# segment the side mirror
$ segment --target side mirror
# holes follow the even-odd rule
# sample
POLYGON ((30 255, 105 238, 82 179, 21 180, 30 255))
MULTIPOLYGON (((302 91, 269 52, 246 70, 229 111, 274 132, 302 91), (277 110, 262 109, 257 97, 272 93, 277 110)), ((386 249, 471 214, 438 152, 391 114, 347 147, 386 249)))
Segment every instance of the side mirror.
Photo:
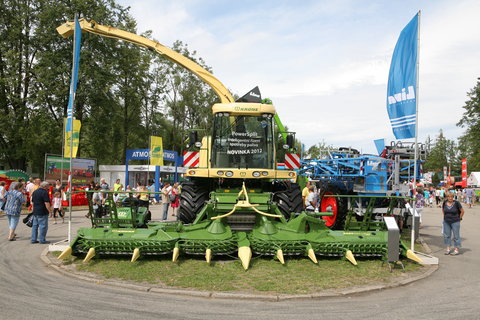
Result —
POLYGON ((198 140, 198 132, 196 131, 191 131, 189 137, 189 144, 190 146, 194 146, 198 140))
POLYGON ((289 148, 293 148, 295 143, 294 140, 294 135, 292 134, 288 134, 286 138, 286 146, 287 144, 289 148))

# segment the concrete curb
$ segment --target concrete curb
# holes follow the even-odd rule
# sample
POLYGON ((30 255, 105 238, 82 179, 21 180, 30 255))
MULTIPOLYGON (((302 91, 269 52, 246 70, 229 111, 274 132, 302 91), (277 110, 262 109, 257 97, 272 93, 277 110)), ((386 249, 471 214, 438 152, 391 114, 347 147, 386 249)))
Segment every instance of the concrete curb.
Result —
MULTIPOLYGON (((419 280, 426 278, 438 269, 438 265, 424 266, 421 272, 413 272, 405 278, 395 279, 391 282, 383 284, 378 284, 359 286, 341 289, 331 289, 311 294, 288 295, 284 294, 272 295, 251 294, 247 293, 204 291, 191 290, 172 287, 166 287, 128 283, 128 281, 104 279, 99 277, 94 274, 86 272, 79 272, 73 266, 65 265, 61 262, 48 256, 48 247, 41 253, 41 259, 45 264, 63 275, 100 285, 104 285, 138 291, 157 294, 169 294, 203 298, 220 299, 244 299, 248 300, 276 302, 290 300, 320 299, 361 294, 393 288, 406 285, 419 280)), ((426 252, 430 254, 431 250, 420 236, 419 240, 426 252)))

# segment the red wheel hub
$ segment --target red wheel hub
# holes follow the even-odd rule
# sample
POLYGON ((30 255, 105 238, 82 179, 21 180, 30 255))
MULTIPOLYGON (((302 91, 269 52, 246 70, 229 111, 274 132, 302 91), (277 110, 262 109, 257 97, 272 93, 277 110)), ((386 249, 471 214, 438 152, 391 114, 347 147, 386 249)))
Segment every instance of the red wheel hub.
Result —
MULTIPOLYGON (((338 211, 337 203, 337 199, 334 197, 323 197, 321 201, 320 207, 320 211, 323 212, 331 212, 334 214, 331 216, 323 216, 322 219, 326 220, 325 224, 328 228, 329 227, 333 226, 336 220, 338 211)), ((331 192, 327 192, 323 195, 333 195, 335 194, 331 192)))

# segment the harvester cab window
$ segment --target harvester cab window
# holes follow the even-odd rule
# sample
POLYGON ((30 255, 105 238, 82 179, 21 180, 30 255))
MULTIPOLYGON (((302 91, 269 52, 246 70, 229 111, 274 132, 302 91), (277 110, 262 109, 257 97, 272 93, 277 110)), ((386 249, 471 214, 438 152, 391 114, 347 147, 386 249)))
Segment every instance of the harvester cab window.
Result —
POLYGON ((212 168, 256 168, 273 169, 273 132, 272 117, 267 116, 233 115, 226 113, 217 113, 215 116, 214 125, 212 158, 212 168))

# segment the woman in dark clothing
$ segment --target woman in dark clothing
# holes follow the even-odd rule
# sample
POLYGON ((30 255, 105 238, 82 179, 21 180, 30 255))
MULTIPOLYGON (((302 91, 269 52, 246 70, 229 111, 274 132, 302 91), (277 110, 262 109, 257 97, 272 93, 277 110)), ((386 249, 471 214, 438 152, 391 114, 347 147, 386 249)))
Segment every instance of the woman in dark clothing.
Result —
POLYGON ((464 210, 461 205, 458 201, 454 200, 454 195, 449 191, 446 196, 447 200, 443 204, 442 209, 444 218, 443 223, 444 242, 446 246, 446 250, 445 255, 459 255, 459 248, 461 247, 460 232, 460 222, 463 218, 464 214, 464 210), (451 238, 453 232, 454 251, 451 250, 451 238))
POLYGON ((94 181, 91 181, 86 189, 87 191, 91 191, 86 193, 87 199, 91 201, 92 199, 93 192, 95 189, 96 184, 95 183, 94 181))
POLYGON ((55 186, 53 188, 52 194, 54 194, 59 191, 62 196, 63 198, 63 186, 61 181, 59 180, 61 179, 56 179, 55 186))

